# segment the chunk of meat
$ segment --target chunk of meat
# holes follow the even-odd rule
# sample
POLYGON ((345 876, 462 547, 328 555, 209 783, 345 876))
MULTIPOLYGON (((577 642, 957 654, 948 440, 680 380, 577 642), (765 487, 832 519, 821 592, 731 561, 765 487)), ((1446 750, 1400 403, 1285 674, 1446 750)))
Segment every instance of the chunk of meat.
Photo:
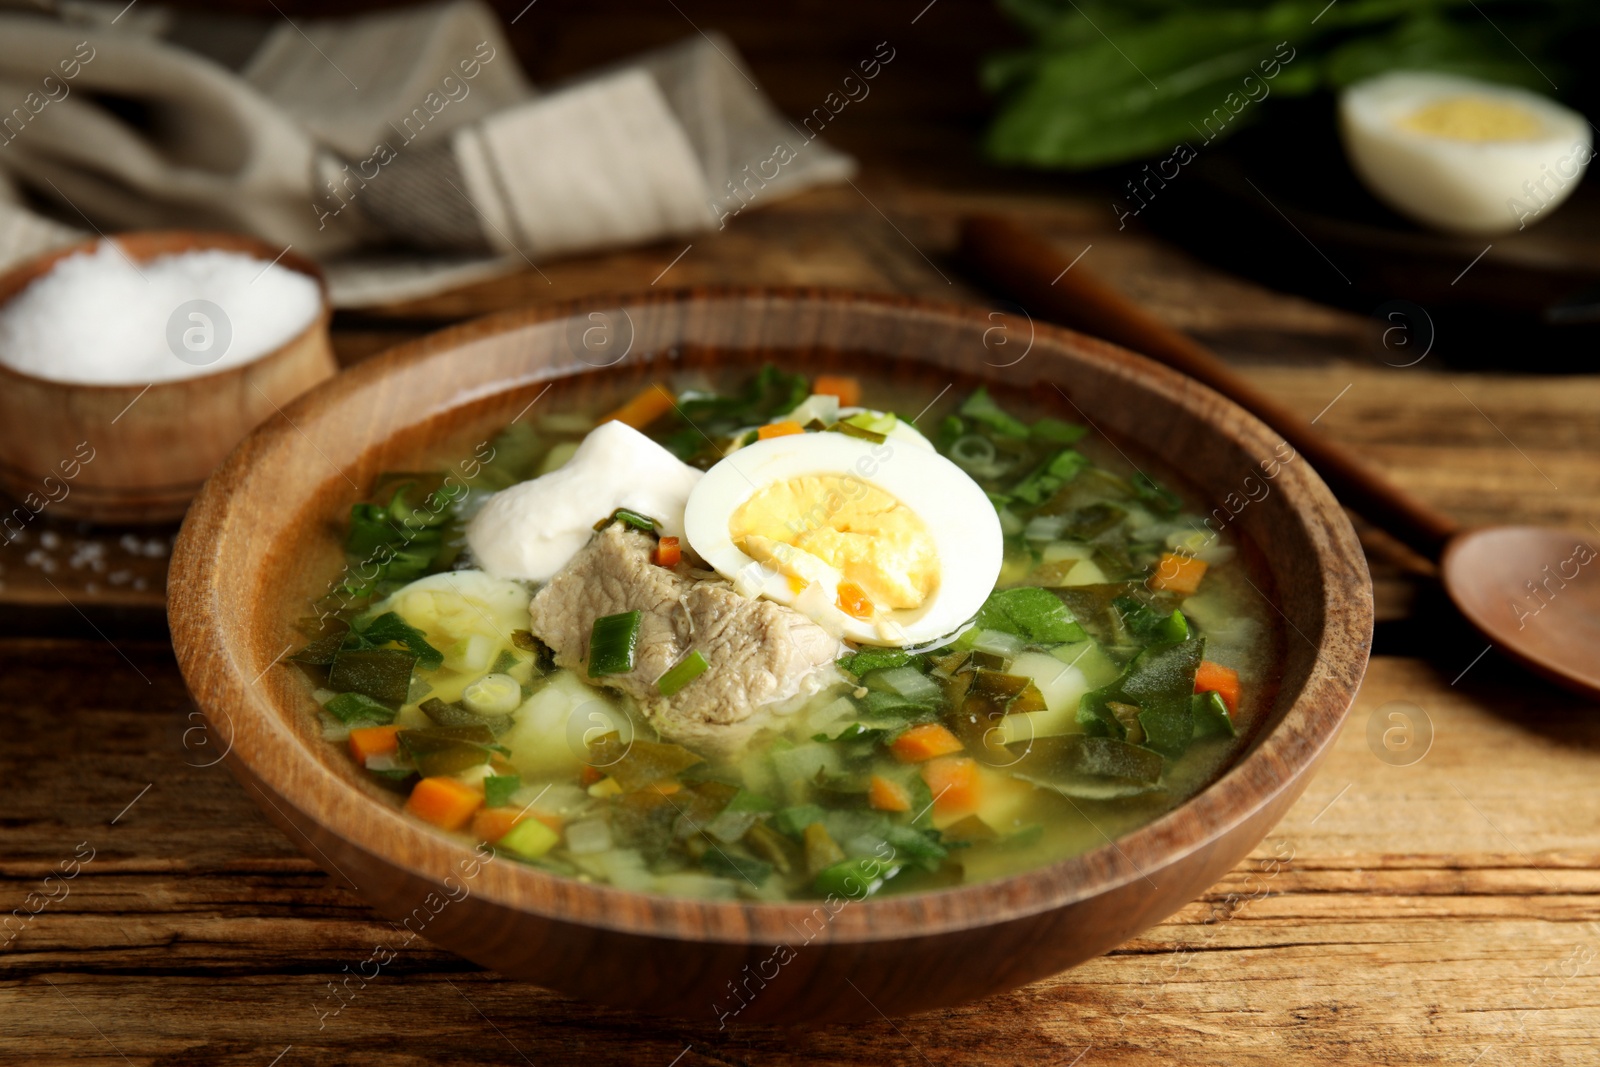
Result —
POLYGON ((769 720, 774 706, 815 693, 841 677, 832 665, 841 650, 838 641, 804 615, 776 603, 740 596, 726 581, 692 579, 650 562, 653 537, 615 522, 602 531, 535 595, 530 605, 531 630, 555 651, 556 663, 586 676, 589 639, 595 618, 639 609, 641 621, 633 671, 597 679, 634 697, 661 736, 708 756, 736 753, 769 720), (691 650, 699 650, 709 663, 707 671, 670 698, 659 695, 656 679, 691 650))

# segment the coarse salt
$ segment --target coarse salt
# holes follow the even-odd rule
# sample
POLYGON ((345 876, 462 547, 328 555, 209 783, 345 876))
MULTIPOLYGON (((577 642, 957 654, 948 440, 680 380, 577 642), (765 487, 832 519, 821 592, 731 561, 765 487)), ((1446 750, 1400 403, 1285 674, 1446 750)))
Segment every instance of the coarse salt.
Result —
POLYGON ((0 362, 23 373, 60 382, 106 385, 142 385, 210 374, 258 359, 302 332, 321 310, 319 283, 307 275, 235 251, 201 250, 162 256, 134 266, 119 249, 103 239, 94 250, 65 257, 0 309, 0 362), (217 356, 205 346, 230 333, 226 349, 217 356), (200 308, 201 319, 192 317, 192 301, 206 301, 215 308, 200 308), (183 359, 174 346, 190 346, 183 359))

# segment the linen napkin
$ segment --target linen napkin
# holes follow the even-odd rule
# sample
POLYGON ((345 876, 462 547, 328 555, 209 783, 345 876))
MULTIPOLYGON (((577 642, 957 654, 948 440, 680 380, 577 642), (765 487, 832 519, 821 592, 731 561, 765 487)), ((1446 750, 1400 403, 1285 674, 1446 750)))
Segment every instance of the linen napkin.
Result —
POLYGON ((349 18, 299 21, 239 18, 116 3, 64 3, 51 14, 0 12, 0 269, 64 242, 126 228, 240 229, 322 261, 336 306, 363 306, 418 297, 566 254, 661 240, 723 226, 740 210, 853 174, 854 161, 787 123, 760 91, 730 42, 703 34, 541 92, 528 83, 493 12, 477 0, 455 1, 349 18))

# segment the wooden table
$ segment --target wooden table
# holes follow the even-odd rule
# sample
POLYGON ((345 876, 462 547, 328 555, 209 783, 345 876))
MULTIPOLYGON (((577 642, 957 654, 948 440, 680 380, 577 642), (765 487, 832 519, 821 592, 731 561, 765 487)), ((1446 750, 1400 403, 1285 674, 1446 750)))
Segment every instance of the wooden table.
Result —
MULTIPOLYGON (((499 977, 417 940, 335 1016, 328 990, 393 930, 265 820, 203 742, 158 618, 166 532, 86 531, 45 520, 1 558, 0 707, 6 715, 0 904, 38 914, 0 926, 0 1059, 6 1062, 444 1062, 642 1064, 853 1062, 909 1064, 1301 1063, 1600 1063, 1600 722, 1594 708, 1520 674, 1450 613, 1427 569, 1376 535, 1366 535, 1380 599, 1377 654, 1338 746, 1305 797, 1245 864, 1176 916, 1100 960, 1002 997, 946 1012, 852 1027, 718 1029, 710 1019, 671 1023, 590 1007, 499 977)), ((816 18, 790 42, 739 5, 706 5, 695 21, 729 28, 784 107, 803 113, 843 67, 893 30, 907 60, 873 104, 829 134, 865 161, 857 182, 742 215, 730 229, 679 243, 557 263, 413 305, 338 318, 336 344, 347 362, 464 315, 602 291, 726 281, 834 285, 957 300, 986 298, 950 257, 957 219, 975 208, 1024 214, 1165 318, 1201 337, 1422 497, 1466 521, 1542 521, 1586 532, 1600 508, 1600 380, 1453 373, 1437 358, 1397 371, 1371 358, 1365 321, 1227 277, 1131 228, 1121 232, 1093 187, 979 171, 967 146, 978 104, 948 73, 1004 34, 989 15, 942 4, 913 28, 905 11, 870 6, 853 30, 816 18)), ((553 2, 548 36, 518 38, 537 75, 557 73, 688 29, 670 10, 622 26, 623 46, 599 31, 619 5, 581 14, 553 2)))

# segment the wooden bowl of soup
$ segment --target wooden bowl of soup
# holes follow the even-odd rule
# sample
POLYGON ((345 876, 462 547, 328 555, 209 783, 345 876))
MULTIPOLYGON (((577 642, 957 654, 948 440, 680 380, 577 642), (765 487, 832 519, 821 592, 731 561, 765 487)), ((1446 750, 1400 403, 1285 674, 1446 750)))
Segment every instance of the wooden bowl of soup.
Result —
MULTIPOLYGON (((511 312, 452 328, 367 361, 301 398, 233 451, 191 506, 171 564, 169 616, 179 663, 209 728, 205 740, 306 854, 403 929, 377 956, 418 935, 504 974, 597 1002, 720 1023, 874 1019, 955 1004, 1022 985, 1095 957, 1175 912, 1247 856, 1299 796, 1338 732, 1366 668, 1372 623, 1371 582, 1352 528, 1328 489, 1276 434, 1224 398, 1160 365, 1090 337, 978 308, 817 290, 727 290, 656 293, 511 312), (671 592, 693 642, 696 595, 796 627, 901 610, 881 603, 778 606, 699 558, 694 509, 722 463, 797 447, 837 452, 887 441, 908 457, 904 500, 979 502, 941 520, 938 591, 996 581, 971 625, 908 650, 887 637, 845 644, 826 688, 801 694, 731 752, 700 747, 720 709, 751 698, 722 675, 676 650, 628 691, 636 660, 617 635, 628 580, 671 592), (618 420, 673 453, 632 499, 616 496, 617 461, 568 480, 578 495, 524 510, 537 516, 665 494, 679 463, 711 469, 689 494, 686 544, 653 517, 613 512, 547 583, 463 570, 462 529, 451 515, 574 463, 574 448, 618 420), (581 570, 633 552, 631 578, 581 570), (689 731, 667 715, 691 706, 706 717, 689 731), (581 648, 564 647, 560 629, 576 617, 581 648), (1004 557, 992 559, 985 533, 998 523, 1004 557)), ((855 541, 864 560, 895 536, 855 541)))

